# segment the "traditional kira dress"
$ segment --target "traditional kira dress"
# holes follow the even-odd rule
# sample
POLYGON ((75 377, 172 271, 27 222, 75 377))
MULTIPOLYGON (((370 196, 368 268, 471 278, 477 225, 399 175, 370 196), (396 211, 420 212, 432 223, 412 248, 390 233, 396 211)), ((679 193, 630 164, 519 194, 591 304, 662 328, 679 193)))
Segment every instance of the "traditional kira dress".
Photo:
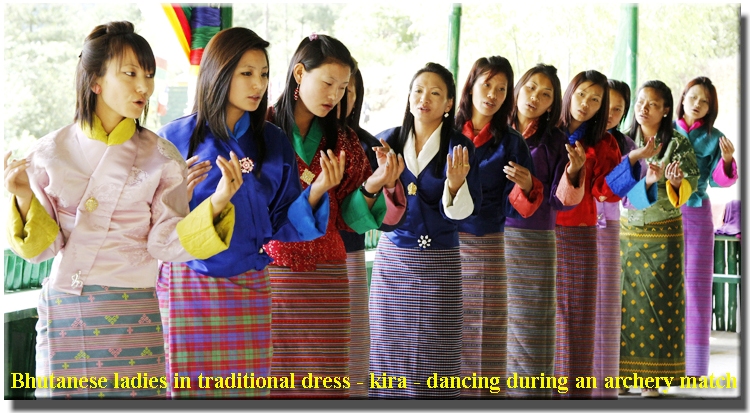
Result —
MULTIPOLYGON (((283 377, 294 373, 297 384, 294 389, 271 389, 271 398, 349 398, 349 388, 358 385, 350 381, 349 386, 345 385, 344 378, 349 376, 349 349, 351 337, 351 306, 345 247, 338 230, 352 229, 359 233, 379 227, 386 213, 385 197, 380 195, 370 210, 358 187, 372 174, 372 170, 354 132, 349 128, 339 131, 336 147, 333 152, 337 155, 343 150, 346 154, 345 172, 341 183, 328 191, 330 203, 330 215, 325 235, 312 241, 304 242, 290 242, 270 241, 265 248, 274 261, 268 268, 271 281, 272 295, 272 329, 273 351, 271 376, 283 377), (301 386, 301 379, 309 376, 338 378, 339 384, 333 384, 327 389, 322 387, 306 389, 301 386)), ((297 165, 302 187, 306 189, 321 172, 320 151, 326 147, 326 138, 315 117, 306 137, 302 138, 295 124, 292 141, 297 157, 297 165)))
POLYGON ((476 148, 476 154, 479 164, 482 193, 482 203, 478 216, 466 218, 458 223, 464 309, 461 370, 461 377, 481 376, 502 378, 499 392, 488 389, 461 389, 461 397, 505 397, 506 351, 508 318, 507 305, 507 275, 505 261, 504 228, 506 217, 528 217, 536 211, 543 199, 541 182, 533 177, 534 167, 528 148, 520 134, 509 127, 497 144, 491 142, 490 122, 475 136, 471 119, 463 125, 463 134, 472 140, 476 148), (511 161, 530 170, 534 182, 528 198, 519 186, 507 179, 503 169, 511 161))
MULTIPOLYGON (((556 127, 546 134, 541 130, 537 134, 538 119, 534 119, 523 133, 530 150, 535 170, 535 177, 542 182, 544 200, 535 213, 527 218, 507 217, 505 228, 505 254, 508 278, 508 331, 507 348, 508 352, 507 371, 525 377, 552 376, 554 372, 556 293, 555 289, 556 267, 555 223, 558 211, 571 209, 580 202, 584 194, 584 185, 573 186, 566 173, 568 160, 564 134, 556 127)), ((552 398, 552 388, 507 388, 507 397, 512 398, 530 398, 541 399, 552 398)), ((587 171, 583 167, 580 172, 579 183, 585 182, 587 171)))
MULTIPOLYGON (((683 284, 684 274, 683 255, 684 247, 682 218, 679 207, 689 199, 697 183, 699 172, 694 151, 688 140, 675 131, 662 157, 657 155, 648 162, 661 162, 665 166, 674 161, 679 161, 684 176, 678 194, 664 177, 647 191, 644 177, 630 191, 623 203, 627 208, 621 219, 620 241, 622 274, 622 299, 620 363, 620 376, 630 376, 636 373, 641 377, 680 377, 685 375, 685 298, 683 284)), ((644 145, 644 139, 639 129, 635 142, 640 147, 644 145)), ((645 176, 647 169, 644 164, 641 176, 645 176)), ((655 144, 662 143, 658 137, 655 144)))
POLYGON ((20 256, 32 262, 40 262, 55 256, 50 276, 45 281, 39 297, 37 331, 37 376, 106 377, 109 385, 103 389, 82 388, 62 389, 37 388, 36 398, 131 398, 164 397, 165 390, 160 380, 154 387, 115 386, 114 374, 130 378, 138 375, 161 378, 165 376, 162 327, 155 287, 158 260, 179 262, 198 258, 205 259, 228 248, 234 222, 234 207, 229 204, 214 227, 210 202, 204 202, 188 215, 185 162, 171 143, 136 125, 134 119, 124 119, 108 136, 95 116, 91 129, 72 124, 43 137, 35 145, 29 157, 28 176, 34 195, 25 225, 12 198, 11 217, 7 229, 11 248, 20 256))
POLYGON ((685 277, 684 281, 686 302, 685 341, 686 376, 708 376, 709 356, 709 341, 712 322, 712 306, 714 228, 712 218, 711 204, 706 190, 709 184, 714 187, 728 187, 734 184, 738 178, 736 160, 730 166, 732 173, 730 177, 725 174, 725 164, 722 158, 718 139, 725 134, 713 127, 710 132, 700 119, 688 128, 684 120, 680 119, 674 123, 675 130, 682 135, 687 137, 694 149, 700 173, 695 191, 685 204, 681 206, 686 249, 685 258, 685 277))
MULTIPOLYGON (((397 229, 383 234, 378 244, 372 275, 370 302, 371 345, 370 366, 373 375, 380 377, 383 373, 393 377, 405 377, 408 388, 371 388, 369 395, 376 398, 458 398, 460 389, 428 388, 428 381, 435 373, 439 377, 459 377, 461 370, 462 304, 461 269, 457 221, 476 213, 481 202, 478 161, 471 141, 456 131, 451 131, 448 154, 458 144, 469 148, 470 170, 465 182, 452 198, 448 189, 445 166, 437 169, 442 123, 429 138, 417 157, 413 131, 405 144, 403 154, 406 167, 400 178, 407 191, 407 208, 403 222, 397 229)), ((401 128, 394 128, 383 132, 377 136, 383 138, 393 147, 401 128)))
MULTIPOLYGON (((270 375, 271 353, 271 286, 266 267, 272 261, 262 246, 272 239, 287 241, 310 240, 323 235, 328 221, 328 194, 324 195, 314 212, 308 201, 309 189, 303 192, 299 183, 294 150, 282 130, 267 122, 260 138, 265 140, 265 156, 261 163, 258 156, 249 113, 245 112, 226 142, 216 138, 206 124, 206 135, 192 155, 198 155, 199 161, 210 160, 213 164, 219 155, 227 159, 232 150, 241 161, 243 184, 232 198, 238 219, 235 225, 232 244, 229 249, 206 260, 196 260, 185 263, 162 263, 157 289, 165 332, 167 372, 170 381, 169 394, 172 398, 241 398, 268 397, 269 388, 260 386, 227 388, 210 381, 210 386, 174 386, 174 373, 190 378, 193 384, 198 383, 199 375, 226 378, 236 374, 266 378, 270 375)), ((187 160, 191 136, 196 126, 197 113, 170 122, 158 132, 173 143, 187 160)), ((194 208, 212 195, 221 178, 221 171, 215 164, 204 181, 195 188, 190 206, 194 208)))

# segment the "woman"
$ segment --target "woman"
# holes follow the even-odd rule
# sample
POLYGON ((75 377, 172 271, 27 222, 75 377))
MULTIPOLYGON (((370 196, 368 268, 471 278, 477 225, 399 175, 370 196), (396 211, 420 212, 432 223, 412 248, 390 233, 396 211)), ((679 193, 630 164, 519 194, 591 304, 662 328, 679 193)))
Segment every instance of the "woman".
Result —
MULTIPOLYGON (((597 218, 595 201, 617 203, 620 199, 615 190, 622 188, 629 188, 636 183, 631 163, 626 160, 620 161, 621 156, 616 140, 605 130, 609 107, 609 89, 606 76, 594 70, 581 72, 572 79, 564 95, 562 111, 558 125, 567 136, 568 143, 585 153, 585 164, 587 180, 583 183, 585 191, 582 201, 573 209, 559 213, 556 220, 557 276, 556 285, 557 293, 555 375, 571 377, 590 377, 593 373, 593 360, 595 317, 595 299, 597 288, 597 269, 596 228, 597 218)), ((567 398, 591 398, 592 389, 572 388, 568 392, 559 396, 567 398)))
MULTIPOLYGON (((620 203, 613 203, 596 201, 597 213, 597 241, 598 267, 594 345, 594 376, 597 380, 597 388, 593 390, 593 398, 602 398, 617 399, 618 389, 608 389, 599 384, 604 383, 607 377, 617 377, 619 370, 619 331, 621 312, 620 297, 621 293, 620 282, 619 228, 620 210, 620 203)), ((615 139, 622 156, 628 158, 636 174, 640 178, 640 160, 654 155, 660 148, 654 146, 653 140, 649 141, 646 146, 636 149, 632 140, 616 128, 627 115, 630 101, 630 87, 620 80, 609 79, 609 114, 607 122, 607 130, 615 139)), ((620 393, 626 393, 628 389, 620 389, 620 393)))
MULTIPOLYGON (((365 259, 365 235, 345 230, 339 230, 347 253, 347 270, 349 282, 351 306, 351 336, 349 370, 349 375, 352 383, 369 383, 369 355, 370 343, 369 310, 368 304, 369 292, 365 259)), ((355 72, 351 75, 346 94, 346 124, 355 132, 373 171, 378 168, 376 148, 381 147, 387 150, 375 137, 361 127, 359 123, 360 115, 364 100, 364 87, 361 71, 355 67, 355 72)), ((406 199, 402 184, 398 183, 394 188, 384 188, 391 195, 385 201, 392 199, 399 205, 389 204, 383 224, 397 224, 405 211, 406 199)), ((350 398, 368 398, 368 385, 353 385, 350 389, 350 398)), ((398 154, 399 169, 403 171, 403 157, 398 154)))
MULTIPOLYGON (((268 75, 267 42, 247 28, 234 27, 220 32, 208 43, 203 54, 197 83, 194 112, 163 127, 158 134, 174 143, 182 155, 192 163, 234 151, 241 160, 244 184, 233 199, 237 215, 242 218, 236 222, 232 246, 227 250, 207 260, 162 264, 157 288, 165 331, 167 377, 171 381, 176 372, 198 383, 199 376, 230 377, 232 373, 253 374, 257 377, 266 377, 270 374, 271 352, 271 288, 266 267, 271 261, 262 246, 272 239, 284 241, 308 241, 323 235, 328 219, 328 191, 341 180, 342 171, 326 156, 321 157, 322 174, 303 192, 299 183, 294 150, 280 129, 266 121, 268 75)), ((269 388, 217 388, 212 381, 209 386, 180 387, 171 383, 167 394, 174 398, 235 398, 268 397, 269 388)), ((190 204, 193 208, 209 196, 219 178, 218 171, 205 161, 196 164, 189 177, 193 192, 190 204)))
MULTIPOLYGON (((528 217, 507 217, 505 229, 505 254, 508 284, 508 305, 507 372, 523 377, 553 376, 554 372, 556 296, 555 291, 556 253, 554 228, 558 211, 570 209, 581 201, 584 194, 585 171, 583 167, 585 158, 572 147, 565 145, 565 137, 555 124, 560 115, 562 103, 561 90, 556 67, 538 63, 520 78, 514 89, 514 105, 509 117, 510 125, 522 132, 533 159, 535 174, 543 186, 543 200, 538 209, 528 217)), ((508 398, 551 398, 552 389, 539 387, 528 388, 513 386, 507 388, 508 398)))
POLYGON ((54 388, 37 385, 36 398, 126 398, 163 397, 162 387, 166 387, 162 327, 154 286, 158 260, 178 262, 209 257, 227 249, 234 225, 234 207, 229 201, 243 182, 237 155, 230 153, 231 162, 220 156, 215 159, 222 173, 215 192, 188 215, 185 162, 172 144, 140 126, 139 120, 154 89, 155 58, 147 41, 135 33, 132 23, 123 21, 99 25, 86 37, 76 72, 77 99, 74 123, 40 138, 29 158, 8 162, 10 153, 5 155, 5 188, 13 195, 8 236, 11 247, 19 256, 36 263, 55 256, 50 278, 46 279, 39 298, 37 332, 37 377, 94 375, 107 378, 107 387, 54 388), (115 386, 115 375, 132 377, 137 374, 161 379, 156 383, 138 388, 115 386))
MULTIPOLYGON (((533 166, 531 156, 522 136, 508 126, 506 122, 514 101, 505 97, 513 94, 513 71, 507 59, 499 56, 478 59, 474 64, 464 87, 456 120, 457 127, 474 143, 481 176, 482 204, 478 216, 465 219, 458 224, 461 261, 464 316, 463 325, 461 376, 506 377, 507 309, 507 278, 505 264, 503 231, 506 217, 527 217, 533 214, 542 202, 542 184, 532 176, 533 166)), ((492 392, 488 389, 461 389, 461 397, 505 397, 504 384, 499 392, 492 392)))
MULTIPOLYGON (((636 373, 641 377, 673 377, 678 379, 685 374, 684 331, 685 320, 684 269, 683 261, 684 242, 680 207, 691 197, 700 173, 693 148, 687 138, 674 131, 671 123, 673 104, 671 91, 662 81, 652 80, 644 83, 639 89, 635 106, 635 115, 628 135, 641 148, 652 138, 660 150, 648 160, 650 167, 641 169, 644 177, 628 192, 625 213, 621 219, 620 240, 622 276, 622 290, 620 366, 620 376, 628 376, 636 373)), ((641 394, 645 397, 659 397, 658 388, 642 388, 641 394)))
POLYGON ((272 389, 271 398, 312 398, 325 397, 348 398, 349 387, 358 385, 345 382, 349 374, 350 312, 350 297, 346 266, 346 251, 338 230, 349 229, 362 233, 380 226, 387 210, 385 198, 393 195, 382 188, 394 188, 399 174, 396 154, 379 153, 379 167, 373 173, 356 136, 337 116, 337 106, 344 95, 355 64, 348 50, 339 40, 329 36, 313 34, 300 43, 290 63, 286 86, 271 115, 272 121, 284 131, 295 149, 302 187, 306 188, 321 171, 318 158, 326 153, 343 168, 343 178, 337 187, 329 190, 330 217, 323 237, 307 242, 283 242, 272 240, 265 247, 274 262, 269 267, 272 291, 272 327, 273 353, 271 376, 288 377, 293 372, 297 377, 328 376, 339 379, 325 388, 305 389, 301 387, 272 389))
POLYGON ((407 209, 401 225, 380 237, 373 267, 370 300, 371 345, 370 366, 372 374, 404 377, 408 388, 370 388, 370 397, 387 398, 454 398, 459 396, 459 388, 443 388, 430 382, 445 376, 460 376, 461 363, 462 303, 461 274, 457 222, 477 213, 481 200, 478 164, 471 141, 453 129, 453 105, 456 93, 452 73, 439 64, 430 63, 416 72, 412 79, 402 127, 387 130, 378 135, 405 159, 406 167, 400 178, 407 191, 407 209))
POLYGON ((715 87, 708 77, 698 77, 688 82, 682 94, 677 110, 677 119, 674 123, 674 129, 689 140, 695 152, 700 172, 695 191, 681 208, 683 219, 684 237, 686 245, 684 282, 686 301, 686 318, 685 367, 687 376, 707 376, 709 363, 709 341, 712 322, 712 293, 714 233, 710 201, 706 190, 709 184, 715 187, 728 187, 734 184, 738 178, 736 162, 733 157, 734 147, 730 140, 720 131, 713 126, 718 113, 718 99, 715 87))

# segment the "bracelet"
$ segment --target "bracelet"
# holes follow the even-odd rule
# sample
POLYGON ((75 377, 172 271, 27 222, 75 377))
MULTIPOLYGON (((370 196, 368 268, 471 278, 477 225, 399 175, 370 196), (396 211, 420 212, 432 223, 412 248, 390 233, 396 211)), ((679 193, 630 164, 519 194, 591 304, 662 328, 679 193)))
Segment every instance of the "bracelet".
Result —
POLYGON ((365 180, 362 184, 359 189, 365 197, 373 199, 377 198, 378 195, 382 193, 383 189, 382 186, 380 190, 375 193, 370 193, 365 187, 367 180, 365 180))

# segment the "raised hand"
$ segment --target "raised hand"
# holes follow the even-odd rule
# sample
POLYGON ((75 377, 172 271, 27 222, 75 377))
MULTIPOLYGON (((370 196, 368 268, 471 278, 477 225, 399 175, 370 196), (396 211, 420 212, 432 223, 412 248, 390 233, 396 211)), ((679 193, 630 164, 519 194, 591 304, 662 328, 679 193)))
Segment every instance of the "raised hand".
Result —
POLYGON ((725 164, 731 164, 733 160, 733 154, 735 150, 734 146, 731 141, 724 136, 721 136, 719 142, 721 151, 721 155, 723 159, 725 164))
POLYGON ((649 163, 648 168, 646 175, 646 189, 648 189, 655 183, 659 181, 662 177, 664 173, 664 169, 660 163, 649 163))
POLYGON ((682 172, 678 161, 673 161, 666 167, 665 171, 665 175, 674 189, 678 190, 681 184, 683 177, 683 172, 682 172))
POLYGON ((660 144, 657 146, 655 143, 655 137, 650 137, 646 143, 643 147, 635 149, 628 153, 628 155, 631 165, 634 165, 638 160, 643 159, 649 159, 658 154, 661 149, 662 145, 660 144))
POLYGON ((13 152, 7 151, 4 157, 4 184, 7 191, 15 195, 18 199, 30 200, 33 194, 30 185, 28 175, 26 171, 29 166, 27 159, 11 160, 9 159, 13 152))
POLYGON ((341 151, 338 157, 334 155, 333 151, 329 149, 327 153, 321 150, 320 153, 320 160, 321 172, 312 183, 308 200, 311 206, 315 207, 326 192, 330 189, 340 184, 344 174, 345 168, 345 152, 341 151))
POLYGON ((453 148, 452 154, 448 154, 446 163, 447 167, 446 178, 447 179, 450 193, 455 196, 458 190, 464 183, 470 169, 468 148, 458 145, 453 148))
POLYGON ((532 175, 528 169, 514 162, 510 161, 503 169, 507 179, 518 185, 522 190, 527 197, 534 186, 533 185, 532 175))
POLYGON ((367 180, 367 184, 365 189, 372 193, 379 192, 382 187, 389 188, 393 188, 405 167, 405 161, 401 155, 396 155, 384 139, 379 140, 383 146, 371 148, 376 152, 378 167, 367 180))
POLYGON ((210 161, 206 160, 207 161, 198 162, 198 156, 196 155, 187 160, 187 164, 189 171, 187 178, 188 202, 192 199, 194 189, 198 184, 202 182, 207 178, 207 174, 212 168, 210 161))
POLYGON ((580 171, 584 165, 586 160, 586 151, 583 145, 580 141, 576 141, 575 147, 569 144, 565 144, 565 147, 568 153, 569 164, 566 171, 570 180, 577 186, 578 179, 580 171))
POLYGON ((221 178, 214 193, 210 198, 213 206, 213 212, 214 218, 218 217, 223 209, 225 208, 233 196, 238 190, 243 182, 241 169, 237 155, 233 152, 230 152, 230 161, 220 156, 217 157, 216 162, 220 169, 222 174, 221 178))

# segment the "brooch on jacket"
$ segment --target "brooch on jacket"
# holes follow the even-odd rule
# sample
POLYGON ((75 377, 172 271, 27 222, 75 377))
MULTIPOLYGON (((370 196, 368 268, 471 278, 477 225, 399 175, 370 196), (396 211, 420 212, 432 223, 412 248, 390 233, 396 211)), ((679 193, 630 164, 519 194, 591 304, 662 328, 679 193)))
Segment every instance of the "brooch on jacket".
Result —
POLYGON ((254 168, 254 162, 248 157, 246 157, 239 160, 239 161, 241 168, 241 172, 244 173, 250 173, 254 168))

